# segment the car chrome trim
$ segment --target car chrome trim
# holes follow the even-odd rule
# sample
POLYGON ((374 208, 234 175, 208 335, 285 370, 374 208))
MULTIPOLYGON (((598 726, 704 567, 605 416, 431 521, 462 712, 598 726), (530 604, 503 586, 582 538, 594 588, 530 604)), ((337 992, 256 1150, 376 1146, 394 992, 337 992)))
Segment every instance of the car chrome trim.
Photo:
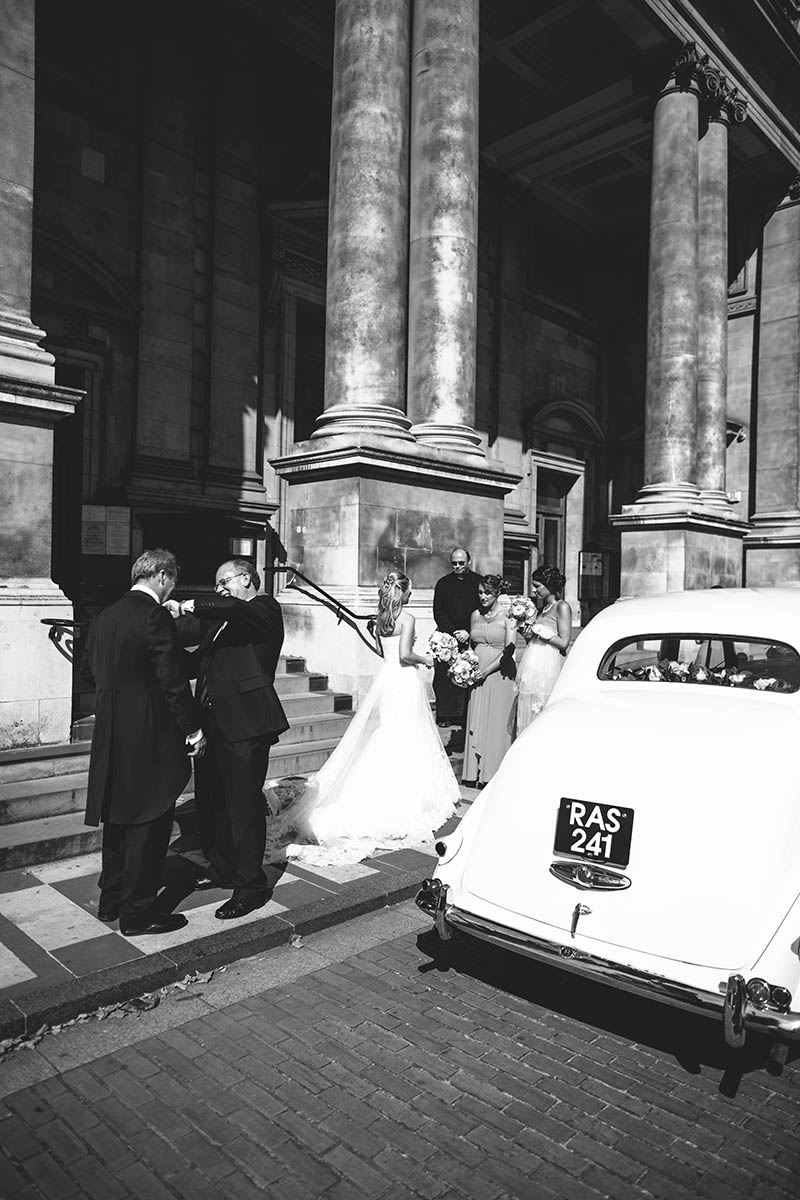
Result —
MULTIPOLYGON (((736 1038, 738 985, 729 981, 725 993, 710 992, 673 979, 613 961, 570 945, 561 944, 535 935, 522 932, 467 912, 447 902, 448 886, 438 879, 424 881, 416 900, 419 907, 436 918, 437 931, 441 926, 447 929, 447 937, 452 935, 449 927, 532 958, 559 966, 633 993, 705 1015, 721 1017, 727 1022, 728 994, 734 992, 730 1005, 730 1033, 736 1038)), ((791 1039, 800 1039, 800 1012, 781 1013, 755 1009, 749 1005, 745 994, 743 1013, 744 1027, 766 1034, 791 1039)), ((729 1030, 725 1024, 726 1040, 729 1030)))
POLYGON ((748 1001, 746 982, 741 975, 737 974, 731 976, 728 981, 723 1008, 723 1022, 725 1041, 730 1046, 736 1048, 744 1045, 746 1036, 745 1017, 748 1001))
POLYGON ((585 862, 577 863, 558 861, 551 864, 549 870, 559 880, 582 890, 598 890, 607 891, 628 889, 631 885, 631 880, 627 876, 585 862))
POLYGON ((437 932, 442 940, 449 940, 453 935, 447 925, 446 916, 448 886, 439 879, 424 879, 416 898, 416 903, 425 912, 433 918, 437 932))

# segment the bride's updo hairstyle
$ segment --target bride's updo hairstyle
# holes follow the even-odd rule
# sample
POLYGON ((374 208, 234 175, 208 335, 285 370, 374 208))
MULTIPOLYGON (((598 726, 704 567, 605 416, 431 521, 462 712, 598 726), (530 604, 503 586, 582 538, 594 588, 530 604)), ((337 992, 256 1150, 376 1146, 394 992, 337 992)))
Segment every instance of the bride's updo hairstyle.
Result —
POLYGON ((378 609, 375 622, 375 629, 380 636, 391 636, 394 632, 397 620, 402 610, 404 601, 410 591, 411 583, 408 577, 403 572, 393 571, 386 576, 379 589, 378 596, 378 609))

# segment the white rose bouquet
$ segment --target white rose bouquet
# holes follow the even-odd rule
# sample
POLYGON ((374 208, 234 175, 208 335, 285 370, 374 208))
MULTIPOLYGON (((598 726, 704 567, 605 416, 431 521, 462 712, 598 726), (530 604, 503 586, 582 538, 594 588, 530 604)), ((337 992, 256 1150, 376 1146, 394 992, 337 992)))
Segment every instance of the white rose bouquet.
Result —
POLYGON ((480 665, 479 657, 473 650, 464 650, 457 654, 448 668, 448 675, 451 681, 458 687, 467 688, 474 685, 476 675, 480 665))
POLYGON ((537 610, 533 601, 528 597, 520 595, 511 596, 508 608, 508 615, 514 619, 517 623, 530 622, 534 621, 537 615, 537 610))
POLYGON ((448 664, 452 662, 458 653, 458 642, 454 636, 440 631, 435 631, 430 635, 428 645, 434 661, 448 664))

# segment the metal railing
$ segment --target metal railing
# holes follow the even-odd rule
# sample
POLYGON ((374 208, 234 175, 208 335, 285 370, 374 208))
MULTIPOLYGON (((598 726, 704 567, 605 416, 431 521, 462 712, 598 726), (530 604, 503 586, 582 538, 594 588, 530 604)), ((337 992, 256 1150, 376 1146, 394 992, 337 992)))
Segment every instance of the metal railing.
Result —
MULTIPOLYGON (((371 652, 383 659, 383 651, 372 627, 375 614, 358 614, 333 596, 320 585, 306 576, 293 564, 264 567, 264 573, 274 575, 285 572, 290 576, 285 585, 286 589, 295 590, 304 595, 323 604, 336 616, 338 625, 344 623, 350 626, 371 652), (361 629, 359 622, 365 626, 367 630, 361 629), (299 579, 305 586, 298 584, 299 579)), ((74 659, 75 643, 80 632, 88 627, 88 622, 63 619, 41 618, 41 624, 49 627, 48 636, 60 654, 72 663, 74 659)))
POLYGON ((49 639, 54 645, 60 654, 70 663, 74 662, 75 643, 80 632, 88 627, 88 622, 84 622, 58 618, 45 618, 40 620, 42 624, 49 627, 48 632, 49 639))
POLYGON ((264 567, 265 574, 275 574, 285 572, 290 576, 285 585, 286 589, 296 590, 309 598, 324 604, 336 616, 338 624, 345 623, 349 625, 371 652, 382 658, 384 657, 380 642, 376 637, 372 625, 376 614, 358 614, 333 596, 320 585, 303 574, 296 565, 292 564, 264 567), (359 621, 366 626, 366 634, 359 626, 359 621), (301 580, 305 587, 299 585, 296 580, 301 580))

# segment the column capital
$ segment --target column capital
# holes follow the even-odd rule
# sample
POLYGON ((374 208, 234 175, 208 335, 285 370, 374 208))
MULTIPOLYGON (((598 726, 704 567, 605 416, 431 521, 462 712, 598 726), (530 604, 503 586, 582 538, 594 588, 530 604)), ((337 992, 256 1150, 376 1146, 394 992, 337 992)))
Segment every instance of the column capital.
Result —
POLYGON ((740 95, 738 88, 732 87, 725 76, 721 74, 719 85, 703 96, 703 112, 708 122, 717 122, 727 125, 744 123, 747 117, 748 100, 740 95))

